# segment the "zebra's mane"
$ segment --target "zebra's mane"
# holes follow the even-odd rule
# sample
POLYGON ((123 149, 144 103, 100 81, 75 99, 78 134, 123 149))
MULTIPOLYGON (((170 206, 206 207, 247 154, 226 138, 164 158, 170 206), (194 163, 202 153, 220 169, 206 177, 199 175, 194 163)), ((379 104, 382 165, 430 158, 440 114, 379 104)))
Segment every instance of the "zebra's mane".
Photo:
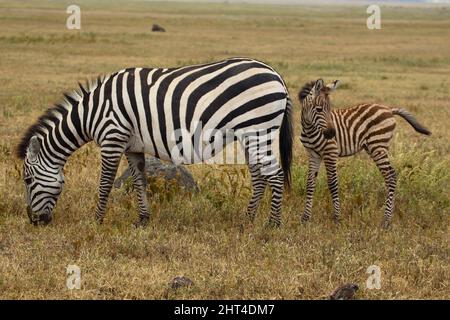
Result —
POLYGON ((75 103, 82 100, 87 95, 101 85, 104 80, 112 75, 100 75, 97 77, 86 80, 85 84, 78 83, 79 88, 74 90, 63 93, 63 99, 51 107, 47 109, 45 113, 39 117, 37 121, 27 129, 16 149, 16 155, 21 159, 25 158, 30 139, 37 133, 42 132, 42 130, 45 126, 45 124, 50 122, 57 123, 59 120, 57 116, 59 114, 64 113, 70 108, 74 107, 75 103))
POLYGON ((311 81, 307 83, 306 83, 299 92, 298 97, 299 95, 299 99, 301 102, 306 98, 313 88, 315 84, 315 81, 311 81))

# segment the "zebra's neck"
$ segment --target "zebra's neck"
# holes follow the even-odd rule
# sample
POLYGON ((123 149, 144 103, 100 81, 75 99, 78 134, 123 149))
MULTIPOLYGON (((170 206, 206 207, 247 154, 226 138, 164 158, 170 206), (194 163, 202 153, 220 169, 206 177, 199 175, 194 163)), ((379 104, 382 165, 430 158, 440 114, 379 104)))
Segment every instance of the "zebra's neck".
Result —
POLYGON ((88 142, 94 140, 95 136, 95 132, 92 120, 98 115, 99 103, 95 96, 98 88, 102 84, 102 79, 97 79, 95 83, 89 83, 87 89, 80 85, 80 91, 74 91, 69 94, 65 94, 65 99, 60 103, 50 110, 41 118, 39 128, 36 133, 42 142, 41 156, 43 161, 48 165, 56 168, 63 167, 70 155, 88 142))

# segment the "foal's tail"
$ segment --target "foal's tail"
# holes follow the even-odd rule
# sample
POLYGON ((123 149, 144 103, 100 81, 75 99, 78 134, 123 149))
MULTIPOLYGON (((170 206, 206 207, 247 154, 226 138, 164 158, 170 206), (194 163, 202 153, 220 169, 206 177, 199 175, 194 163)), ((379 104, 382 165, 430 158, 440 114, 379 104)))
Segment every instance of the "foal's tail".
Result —
POLYGON ((281 166, 283 170, 284 174, 284 183, 286 188, 290 190, 291 182, 291 174, 292 152, 294 133, 292 119, 292 102, 288 94, 286 97, 286 107, 283 118, 280 130, 279 147, 281 166))
POLYGON ((431 135, 431 131, 430 131, 419 123, 415 117, 410 113, 406 110, 401 108, 392 108, 392 111, 394 115, 398 115, 405 119, 416 131, 422 134, 429 135, 431 135))

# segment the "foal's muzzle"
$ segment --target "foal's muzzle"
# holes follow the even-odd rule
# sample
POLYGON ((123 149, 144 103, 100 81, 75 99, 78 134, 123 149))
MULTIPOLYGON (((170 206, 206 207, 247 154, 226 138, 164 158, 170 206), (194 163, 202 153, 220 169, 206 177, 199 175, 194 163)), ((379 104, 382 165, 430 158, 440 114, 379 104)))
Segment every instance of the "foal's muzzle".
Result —
POLYGON ((50 211, 45 209, 41 212, 34 213, 28 205, 27 208, 27 214, 29 218, 31 224, 35 226, 41 225, 45 225, 49 224, 52 220, 52 215, 50 211))
POLYGON ((335 128, 327 128, 327 129, 323 131, 324 137, 327 139, 331 139, 335 137, 336 133, 336 132, 335 128))

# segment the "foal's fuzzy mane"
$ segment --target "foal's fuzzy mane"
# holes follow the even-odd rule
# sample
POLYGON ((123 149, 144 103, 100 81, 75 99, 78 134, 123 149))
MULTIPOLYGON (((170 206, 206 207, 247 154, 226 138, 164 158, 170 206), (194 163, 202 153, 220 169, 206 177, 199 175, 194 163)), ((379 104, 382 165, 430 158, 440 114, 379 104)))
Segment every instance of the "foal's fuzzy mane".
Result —
POLYGON ((315 84, 315 81, 311 81, 307 83, 306 83, 299 92, 298 96, 301 103, 305 98, 306 98, 313 88, 315 84))
POLYGON ((58 114, 65 113, 69 108, 74 106, 76 102, 80 101, 88 94, 97 88, 105 80, 106 76, 101 75, 96 78, 87 80, 85 84, 78 83, 79 88, 65 93, 63 94, 64 98, 58 103, 51 107, 42 115, 38 119, 34 124, 30 126, 22 137, 16 148, 16 155, 21 159, 25 159, 29 143, 31 138, 42 130, 46 123, 59 121, 56 115, 58 114))

